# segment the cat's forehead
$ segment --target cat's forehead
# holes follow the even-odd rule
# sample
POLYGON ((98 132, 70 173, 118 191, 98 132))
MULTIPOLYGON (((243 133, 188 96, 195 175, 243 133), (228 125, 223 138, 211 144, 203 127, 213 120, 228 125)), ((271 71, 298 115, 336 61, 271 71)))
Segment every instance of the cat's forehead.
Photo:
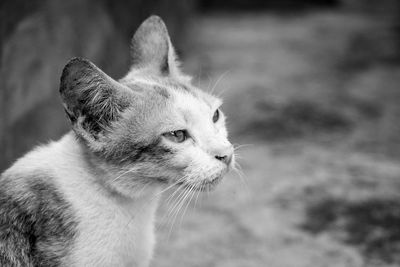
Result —
POLYGON ((150 79, 138 78, 130 81, 123 81, 123 84, 128 87, 136 93, 142 96, 145 101, 156 102, 165 102, 168 106, 172 105, 176 107, 180 106, 180 107, 189 109, 194 106, 206 106, 210 109, 216 109, 222 104, 222 100, 193 86, 189 83, 185 83, 170 79, 150 79))

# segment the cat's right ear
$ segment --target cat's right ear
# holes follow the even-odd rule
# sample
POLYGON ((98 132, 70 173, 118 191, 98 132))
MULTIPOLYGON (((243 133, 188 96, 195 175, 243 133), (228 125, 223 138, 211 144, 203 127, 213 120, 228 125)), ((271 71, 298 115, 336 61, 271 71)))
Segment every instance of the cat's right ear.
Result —
POLYGON ((153 15, 148 18, 139 26, 132 39, 131 44, 131 57, 132 63, 131 70, 140 69, 149 71, 153 73, 160 74, 164 76, 169 75, 178 78, 190 80, 190 78, 183 74, 180 70, 179 65, 180 65, 174 48, 171 42, 167 28, 163 20, 159 16, 153 15))
POLYGON ((81 137, 88 141, 94 141, 109 127, 111 123, 117 119, 122 111, 130 105, 128 101, 129 95, 129 90, 107 75, 87 59, 75 58, 68 62, 62 73, 60 87, 60 93, 64 106, 65 111, 72 124, 74 131, 81 137))

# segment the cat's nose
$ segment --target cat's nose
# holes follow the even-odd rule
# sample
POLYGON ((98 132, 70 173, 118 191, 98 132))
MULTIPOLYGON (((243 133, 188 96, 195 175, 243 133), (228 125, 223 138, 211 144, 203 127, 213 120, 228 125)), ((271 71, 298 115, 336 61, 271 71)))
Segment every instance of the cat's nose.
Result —
POLYGON ((232 160, 233 154, 233 148, 234 147, 230 146, 229 147, 222 149, 218 151, 216 151, 215 156, 216 159, 223 162, 229 166, 232 160))

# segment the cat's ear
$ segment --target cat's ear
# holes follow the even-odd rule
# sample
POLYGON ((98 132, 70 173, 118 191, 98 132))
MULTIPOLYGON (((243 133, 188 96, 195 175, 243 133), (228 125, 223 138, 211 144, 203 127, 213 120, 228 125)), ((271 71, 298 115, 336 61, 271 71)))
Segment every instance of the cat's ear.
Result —
POLYGON ((122 111, 129 105, 128 98, 128 90, 103 72, 91 62, 87 60, 78 58, 74 58, 68 62, 62 73, 60 87, 60 92, 66 113, 70 120, 75 131, 79 135, 85 139, 96 139, 101 132, 107 129, 111 122, 117 119, 122 111))
POLYGON ((179 66, 174 48, 172 44, 165 24, 160 17, 154 15, 151 16, 142 23, 137 30, 132 39, 131 46, 132 69, 147 69, 162 75, 180 75, 179 66))

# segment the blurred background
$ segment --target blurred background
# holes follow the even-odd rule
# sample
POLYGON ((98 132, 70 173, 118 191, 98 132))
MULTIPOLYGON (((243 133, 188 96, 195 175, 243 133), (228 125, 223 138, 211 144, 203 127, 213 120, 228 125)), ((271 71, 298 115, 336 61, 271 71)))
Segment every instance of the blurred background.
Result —
POLYGON ((115 79, 122 77, 129 68, 129 41, 140 22, 151 14, 160 15, 165 20, 185 71, 193 76, 196 85, 223 98, 231 139, 236 146, 241 171, 230 173, 214 192, 200 196, 172 220, 161 220, 170 211, 167 205, 161 206, 157 228, 159 241, 152 266, 269 266, 280 267, 341 266, 400 266, 400 1, 394 0, 259 0, 255 1, 189 0, 113 0, 29 0, 2 0, 0 4, 0 171, 34 146, 60 137, 69 129, 58 95, 59 78, 64 65, 73 55, 88 58, 115 79))

